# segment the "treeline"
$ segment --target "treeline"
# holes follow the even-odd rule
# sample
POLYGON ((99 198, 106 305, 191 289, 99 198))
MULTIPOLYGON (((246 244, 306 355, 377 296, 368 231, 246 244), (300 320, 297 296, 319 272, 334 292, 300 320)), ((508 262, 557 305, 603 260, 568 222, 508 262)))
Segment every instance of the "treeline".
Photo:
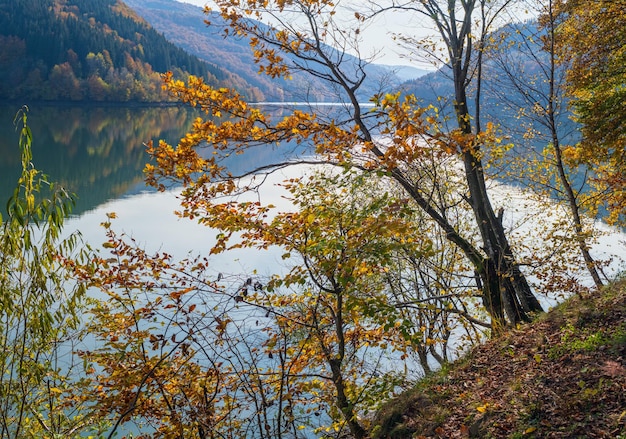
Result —
POLYGON ((186 78, 189 74, 204 77, 207 82, 216 85, 227 85, 230 74, 214 65, 210 65, 169 42, 119 0, 46 0, 0 0, 0 99, 64 100, 79 101, 84 100, 124 102, 129 101, 162 101, 170 99, 161 86, 161 73, 172 71, 176 77, 186 78))

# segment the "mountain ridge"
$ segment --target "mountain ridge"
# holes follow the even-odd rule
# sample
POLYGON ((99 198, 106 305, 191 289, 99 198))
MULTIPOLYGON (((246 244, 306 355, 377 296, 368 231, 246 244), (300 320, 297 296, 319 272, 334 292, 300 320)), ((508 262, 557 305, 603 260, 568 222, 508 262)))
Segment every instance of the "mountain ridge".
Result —
MULTIPOLYGON (((207 17, 201 7, 173 0, 126 0, 127 4, 172 42, 182 48, 208 62, 217 62, 228 71, 235 72, 250 84, 262 90, 266 101, 299 101, 328 102, 336 99, 338 92, 329 88, 327 84, 304 73, 294 72, 291 80, 277 78, 273 79, 258 72, 258 66, 255 62, 247 39, 233 36, 224 39, 222 30, 227 26, 218 13, 212 12, 207 17), (205 20, 211 21, 211 25, 207 26, 205 20)), ((366 67, 368 77, 359 91, 359 98, 366 101, 381 90, 395 91, 405 80, 423 75, 428 71, 404 66, 388 66, 373 63, 366 67)), ((357 59, 346 54, 345 60, 357 59)))
MULTIPOLYGON (((280 101, 337 102, 337 91, 321 80, 296 71, 291 79, 273 78, 260 74, 247 40, 240 38, 224 38, 221 31, 226 24, 217 13, 212 13, 210 19, 215 25, 207 27, 202 7, 170 0, 44 0, 0 0, 0 99, 12 101, 138 102, 160 102, 173 100, 162 88, 160 74, 173 70, 177 78, 184 79, 190 74, 203 77, 210 86, 234 88, 251 102, 280 101)), ((386 66, 368 63, 366 80, 359 91, 359 98, 367 102, 376 93, 396 90, 402 81, 422 75, 424 71, 403 66, 386 66)), ((347 54, 341 58, 350 66, 359 64, 358 59, 347 54)))
POLYGON ((132 9, 120 0, 45 0, 0 0, 0 99, 12 100, 83 101, 118 102, 163 102, 171 99, 161 88, 161 74, 171 69, 178 78, 191 74, 204 77, 207 82, 215 86, 234 86, 244 95, 253 98, 259 93, 233 74, 215 65, 211 65, 190 54, 167 40, 132 9))

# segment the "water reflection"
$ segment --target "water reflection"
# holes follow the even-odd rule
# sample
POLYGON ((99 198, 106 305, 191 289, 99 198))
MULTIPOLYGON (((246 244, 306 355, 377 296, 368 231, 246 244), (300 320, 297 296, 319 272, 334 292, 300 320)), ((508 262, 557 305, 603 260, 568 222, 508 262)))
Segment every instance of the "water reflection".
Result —
MULTIPOLYGON (((85 106, 78 107, 32 106, 29 113, 29 122, 33 135, 33 161, 36 167, 49 175, 51 180, 59 183, 80 196, 73 214, 79 215, 108 201, 126 195, 146 190, 143 180, 143 169, 148 159, 144 143, 150 140, 163 139, 174 144, 189 130, 194 119, 198 114, 191 109, 174 107, 160 108, 101 107, 85 106)), ((18 147, 18 133, 13 125, 13 119, 19 107, 1 106, 0 114, 0 199, 4 201, 10 196, 20 172, 20 155, 18 147)))
MULTIPOLYGON (((79 197, 73 213, 79 215, 94 209, 108 201, 145 191, 152 191, 144 185, 143 170, 149 158, 145 151, 145 142, 163 140, 174 145, 189 131, 195 118, 202 115, 199 111, 186 107, 117 107, 32 105, 30 109, 28 121, 33 134, 33 161, 36 167, 48 175, 52 181, 60 184, 79 197)), ((20 172, 20 154, 18 146, 19 132, 12 123, 20 105, 10 106, 0 106, 0 201, 4 204, 11 195, 20 172)), ((261 145, 251 147, 244 156, 231 156, 222 162, 234 175, 247 173, 254 167, 274 162, 279 155, 291 157, 307 151, 306 145, 283 145, 278 153, 277 147, 261 145)), ((269 106, 268 111, 273 117, 283 117, 285 111, 293 111, 279 106, 269 106)))
MULTIPOLYGON (((138 245, 149 253, 164 251, 171 255, 177 260, 196 255, 207 255, 216 242, 217 231, 188 219, 179 218, 173 211, 180 210, 179 190, 170 190, 163 192, 145 192, 110 201, 67 222, 66 233, 79 230, 86 241, 97 247, 106 240, 104 229, 99 225, 107 218, 106 213, 115 212, 117 217, 113 222, 113 229, 119 233, 126 233, 134 239, 138 245)), ((211 258, 211 271, 216 275, 220 273, 228 274, 249 275, 255 270, 261 277, 284 271, 285 263, 281 257, 284 251, 274 248, 267 250, 245 249, 236 249, 211 258)), ((284 197, 286 191, 275 185, 284 179, 299 176, 304 172, 301 166, 273 174, 267 181, 259 195, 265 203, 272 203, 281 210, 289 210, 290 204, 284 197)))

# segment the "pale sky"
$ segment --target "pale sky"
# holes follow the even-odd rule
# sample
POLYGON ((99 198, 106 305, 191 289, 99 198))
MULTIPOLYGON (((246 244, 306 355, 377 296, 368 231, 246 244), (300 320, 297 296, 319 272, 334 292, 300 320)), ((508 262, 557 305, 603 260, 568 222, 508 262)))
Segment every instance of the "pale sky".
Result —
MULTIPOLYGON (((378 17, 363 33, 362 55, 366 57, 377 53, 375 63, 379 64, 396 65, 406 65, 422 69, 426 69, 433 70, 435 67, 410 60, 400 55, 401 49, 392 39, 391 32, 402 32, 408 34, 414 34, 416 30, 415 22, 411 23, 404 13, 404 18, 401 14, 389 15, 378 17)), ((203 7, 208 4, 211 7, 211 1, 203 0, 176 0, 178 1, 203 7)))
MULTIPOLYGON (((404 12, 389 12, 378 17, 365 28, 362 33, 361 55, 366 59, 375 54, 374 63, 398 66, 404 65, 427 70, 436 70, 436 66, 430 62, 421 61, 407 57, 407 52, 393 40, 392 33, 399 33, 414 37, 418 36, 422 38, 428 36, 437 35, 430 20, 422 16, 404 12)), ((536 15, 526 9, 526 1, 513 2, 513 8, 505 21, 520 21, 536 15)), ((211 6, 211 0, 176 0, 202 7, 207 5, 211 6)), ((342 4, 350 3, 359 5, 359 0, 346 0, 342 4)), ((352 12, 346 12, 347 19, 354 21, 352 12)))

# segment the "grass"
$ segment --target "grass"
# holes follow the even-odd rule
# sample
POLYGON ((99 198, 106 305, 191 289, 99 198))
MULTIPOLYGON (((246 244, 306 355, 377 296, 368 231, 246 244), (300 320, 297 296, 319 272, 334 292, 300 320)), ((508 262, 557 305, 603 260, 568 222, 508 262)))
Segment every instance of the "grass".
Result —
POLYGON ((374 421, 370 437, 377 439, 477 437, 482 438, 626 438, 626 281, 620 281, 589 297, 574 297, 529 324, 487 342, 462 359, 420 382, 415 387, 383 407, 374 421))

